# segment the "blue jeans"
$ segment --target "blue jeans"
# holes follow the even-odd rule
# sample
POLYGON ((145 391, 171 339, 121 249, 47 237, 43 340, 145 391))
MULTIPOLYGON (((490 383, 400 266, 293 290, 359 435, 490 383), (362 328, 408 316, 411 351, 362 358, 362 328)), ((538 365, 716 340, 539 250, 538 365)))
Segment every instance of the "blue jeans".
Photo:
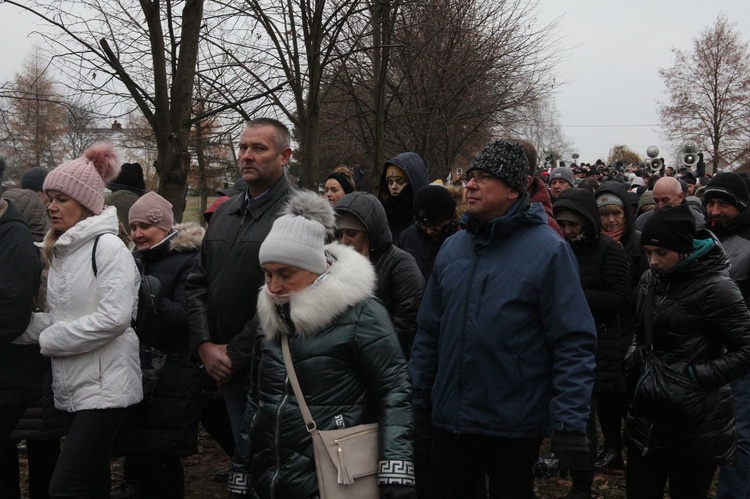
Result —
POLYGON ((128 408, 113 408, 109 409, 84 410, 74 413, 65 413, 63 417, 66 431, 66 438, 50 482, 49 495, 51 499, 73 498, 102 499, 109 498, 111 494, 110 464, 112 443, 128 412, 128 408))
POLYGON ((225 385, 221 387, 227 409, 230 423, 235 443, 235 449, 239 448, 240 436, 240 429, 247 406, 247 401, 248 389, 237 386, 229 385, 225 385))
POLYGON ((731 383, 736 414, 736 428, 738 436, 738 449, 736 462, 731 465, 724 465, 720 467, 720 472, 716 499, 750 499, 750 374, 731 383))

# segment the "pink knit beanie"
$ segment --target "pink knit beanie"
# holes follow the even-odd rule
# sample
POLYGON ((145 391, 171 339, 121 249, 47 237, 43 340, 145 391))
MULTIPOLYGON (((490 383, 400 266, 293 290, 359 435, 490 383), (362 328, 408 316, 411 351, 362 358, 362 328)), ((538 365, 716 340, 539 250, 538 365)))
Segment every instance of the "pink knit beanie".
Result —
POLYGON ((168 233, 172 231, 174 220, 172 209, 172 205, 165 198, 152 191, 139 198, 132 206, 129 211, 129 223, 138 222, 145 223, 159 228, 168 233))
POLYGON ((82 157, 62 164, 54 169, 46 176, 43 186, 44 191, 57 190, 69 196, 88 209, 95 215, 101 214, 104 204, 103 191, 109 182, 116 178, 120 170, 120 165, 111 143, 97 143, 85 150, 82 157))

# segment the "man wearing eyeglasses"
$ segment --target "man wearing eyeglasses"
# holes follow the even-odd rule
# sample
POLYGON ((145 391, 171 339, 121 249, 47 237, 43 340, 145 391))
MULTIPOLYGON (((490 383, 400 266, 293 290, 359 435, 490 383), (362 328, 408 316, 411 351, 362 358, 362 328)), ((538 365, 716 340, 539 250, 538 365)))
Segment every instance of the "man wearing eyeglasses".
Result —
POLYGON ((486 473, 491 497, 534 498, 532 469, 543 437, 552 435, 552 450, 560 457, 562 464, 574 467, 586 459, 588 452, 585 431, 593 380, 596 338, 594 324, 579 281, 578 269, 572 249, 548 226, 545 211, 539 203, 531 203, 526 190, 529 162, 519 142, 501 140, 489 143, 473 161, 467 173, 466 195, 467 211, 460 223, 464 229, 446 240, 438 254, 418 315, 418 328, 410 362, 417 426, 428 425, 432 433, 429 473, 429 498, 476 498, 475 486, 486 473))

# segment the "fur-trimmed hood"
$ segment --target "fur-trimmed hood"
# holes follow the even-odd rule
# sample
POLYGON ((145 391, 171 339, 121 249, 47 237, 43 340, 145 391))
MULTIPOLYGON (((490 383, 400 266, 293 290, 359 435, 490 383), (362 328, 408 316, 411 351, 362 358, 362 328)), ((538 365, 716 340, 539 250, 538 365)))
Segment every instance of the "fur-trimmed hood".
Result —
POLYGON ((174 225, 174 230, 176 233, 170 240, 169 247, 171 251, 179 252, 198 251, 200 248, 205 231, 199 224, 192 222, 187 222, 174 225))
MULTIPOLYGON (((313 336, 334 323, 335 319, 345 312, 351 307, 374 295, 376 280, 374 269, 368 260, 351 248, 335 242, 324 246, 330 262, 329 269, 314 284, 303 290, 291 295, 289 306, 290 317, 295 326, 297 332, 305 336, 313 336)), ((267 285, 263 285, 258 296, 258 314, 263 332, 270 339, 275 339, 279 333, 289 334, 289 328, 280 314, 277 306, 268 293, 267 285)))
POLYGON ((172 232, 163 240, 149 248, 140 250, 136 249, 133 253, 137 260, 141 258, 146 262, 153 262, 162 258, 171 253, 197 253, 200 249, 205 230, 196 223, 192 222, 188 222, 175 225, 172 232))

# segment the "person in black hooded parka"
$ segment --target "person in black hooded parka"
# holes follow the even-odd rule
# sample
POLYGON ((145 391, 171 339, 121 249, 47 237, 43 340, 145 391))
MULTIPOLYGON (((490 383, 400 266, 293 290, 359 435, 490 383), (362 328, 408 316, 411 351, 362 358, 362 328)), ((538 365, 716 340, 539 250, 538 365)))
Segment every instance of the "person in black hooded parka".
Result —
MULTIPOLYGON (((623 305, 620 309, 621 327, 622 334, 620 341, 620 361, 624 358, 633 340, 635 329, 635 311, 636 293, 640 277, 648 266, 642 255, 640 240, 641 233, 634 228, 635 216, 632 207, 626 186, 621 181, 608 181, 601 184, 595 194, 599 211, 602 233, 621 244, 624 250, 630 273, 632 294, 630 306, 623 305)), ((623 440, 622 432, 623 422, 627 414, 628 403, 623 369, 617 368, 614 388, 602 392, 597 407, 597 413, 604 440, 604 448, 595 461, 595 470, 618 469, 624 468, 624 463, 622 458, 623 440)))
POLYGON ((658 209, 646 224, 642 233, 642 245, 651 269, 642 276, 638 290, 636 347, 626 361, 628 387, 631 403, 627 424, 629 443, 626 470, 627 497, 662 497, 667 479, 672 498, 706 498, 717 466, 732 461, 736 452, 735 410, 729 382, 750 372, 750 313, 736 284, 729 276, 729 261, 721 245, 709 231, 702 229, 696 233, 693 216, 688 205, 658 209), (653 388, 641 378, 646 370, 644 359, 649 354, 674 369, 675 377, 664 389, 653 388))
POLYGON ((379 198, 385 209, 389 228, 394 242, 398 242, 401 232, 413 224, 415 220, 413 205, 414 196, 421 188, 429 184, 428 171, 423 159, 417 154, 413 152, 404 152, 386 161, 383 168, 379 186, 379 198))
POLYGON ((621 365, 620 347, 621 327, 620 310, 629 307, 632 295, 629 269, 622 246, 600 232, 600 219, 597 204, 592 192, 586 189, 574 188, 563 191, 553 205, 554 215, 563 232, 566 240, 572 247, 578 262, 582 287, 595 322, 597 331, 595 382, 591 402, 591 411, 587 425, 587 436, 589 440, 589 457, 586 466, 571 470, 574 485, 568 498, 590 498, 594 472, 593 467, 597 444, 597 437, 595 417, 598 398, 601 393, 614 387, 617 373, 621 365))
POLYGON ((383 301, 390 315, 406 358, 409 358, 416 330, 416 318, 420 305, 425 284, 424 279, 413 256, 392 244, 391 233, 388 228, 385 211, 375 196, 364 192, 358 191, 346 195, 337 202, 334 208, 337 218, 337 237, 341 243, 353 247, 361 254, 367 257, 374 266, 377 276, 376 296, 383 301))

